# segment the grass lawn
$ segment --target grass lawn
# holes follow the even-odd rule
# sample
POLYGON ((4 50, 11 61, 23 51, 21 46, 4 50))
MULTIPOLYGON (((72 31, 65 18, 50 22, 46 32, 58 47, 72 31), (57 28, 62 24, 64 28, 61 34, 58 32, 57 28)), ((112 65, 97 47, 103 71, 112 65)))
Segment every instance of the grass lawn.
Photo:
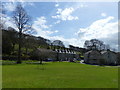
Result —
POLYGON ((78 63, 62 62, 47 62, 43 65, 34 64, 30 64, 8 65, 3 65, 2 69, 3 81, 2 86, 3 84, 3 88, 117 88, 118 86, 118 68, 114 66, 108 67, 104 67, 89 65, 82 64, 78 63))

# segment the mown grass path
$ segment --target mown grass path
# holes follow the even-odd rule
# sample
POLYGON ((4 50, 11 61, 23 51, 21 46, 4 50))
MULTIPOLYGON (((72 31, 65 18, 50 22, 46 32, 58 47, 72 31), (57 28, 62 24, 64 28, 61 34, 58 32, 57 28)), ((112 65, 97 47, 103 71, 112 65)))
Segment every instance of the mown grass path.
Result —
POLYGON ((88 65, 78 63, 62 62, 48 62, 43 65, 33 64, 28 64, 10 65, 3 65, 2 69, 3 81, 2 86, 3 84, 3 88, 117 88, 118 86, 118 68, 113 66, 109 67, 104 67, 88 65))

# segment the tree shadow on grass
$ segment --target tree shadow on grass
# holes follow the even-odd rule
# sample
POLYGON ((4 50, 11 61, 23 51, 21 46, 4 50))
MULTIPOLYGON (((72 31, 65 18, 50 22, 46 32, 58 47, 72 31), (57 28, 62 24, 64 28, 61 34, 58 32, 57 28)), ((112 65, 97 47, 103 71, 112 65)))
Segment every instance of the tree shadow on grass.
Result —
POLYGON ((48 65, 50 63, 43 62, 42 64, 39 62, 25 62, 25 64, 29 64, 38 65, 48 65))

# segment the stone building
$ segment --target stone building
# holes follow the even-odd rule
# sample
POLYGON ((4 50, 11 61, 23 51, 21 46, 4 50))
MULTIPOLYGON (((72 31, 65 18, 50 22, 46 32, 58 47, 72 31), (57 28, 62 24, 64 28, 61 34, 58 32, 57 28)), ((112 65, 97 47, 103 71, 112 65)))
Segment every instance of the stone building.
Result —
POLYGON ((109 50, 103 51, 99 52, 101 51, 94 50, 90 50, 92 51, 87 51, 89 52, 85 53, 84 58, 84 62, 89 64, 93 64, 104 65, 116 65, 120 64, 120 60, 119 62, 120 57, 118 53, 118 56, 117 53, 114 52, 109 50))
POLYGON ((84 62, 90 64, 100 64, 101 62, 102 56, 100 52, 96 50, 92 50, 87 52, 84 54, 84 62))
POLYGON ((103 59, 105 64, 108 65, 117 65, 117 53, 113 52, 114 51, 106 50, 108 51, 103 51, 101 52, 102 56, 103 59))
POLYGON ((118 52, 117 55, 117 64, 120 65, 120 52, 118 52))
POLYGON ((78 55, 73 51, 67 50, 55 49, 55 51, 54 51, 50 49, 48 49, 38 48, 38 49, 34 51, 35 55, 39 58, 44 60, 48 58, 49 58, 55 61, 73 61, 75 57, 77 59, 81 57, 78 55))
POLYGON ((57 52, 57 60, 60 61, 72 61, 75 57, 76 59, 79 58, 79 54, 78 56, 74 51, 66 50, 61 50, 60 49, 56 50, 57 52))

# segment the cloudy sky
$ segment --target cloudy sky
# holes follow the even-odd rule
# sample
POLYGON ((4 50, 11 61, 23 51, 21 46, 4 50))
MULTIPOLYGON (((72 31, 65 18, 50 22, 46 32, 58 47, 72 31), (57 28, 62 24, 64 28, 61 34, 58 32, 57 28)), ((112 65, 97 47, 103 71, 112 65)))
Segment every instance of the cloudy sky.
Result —
MULTIPOLYGON (((53 40, 59 40, 63 41, 66 46, 70 45, 69 44, 80 47, 83 47, 85 40, 95 39, 95 38, 103 41, 107 44, 110 44, 110 46, 117 49, 118 45, 118 3, 116 2, 28 2, 30 3, 22 2, 22 3, 24 7, 28 13, 32 18, 33 27, 36 31, 38 33, 33 35, 37 36, 41 36, 48 39, 53 40)), ((12 2, 6 2, 4 4, 7 11, 7 18, 10 19, 12 11, 14 11, 14 10, 16 3, 12 2)), ((7 25, 11 26, 15 27, 14 26, 10 20, 9 22, 8 20, 7 25)))

